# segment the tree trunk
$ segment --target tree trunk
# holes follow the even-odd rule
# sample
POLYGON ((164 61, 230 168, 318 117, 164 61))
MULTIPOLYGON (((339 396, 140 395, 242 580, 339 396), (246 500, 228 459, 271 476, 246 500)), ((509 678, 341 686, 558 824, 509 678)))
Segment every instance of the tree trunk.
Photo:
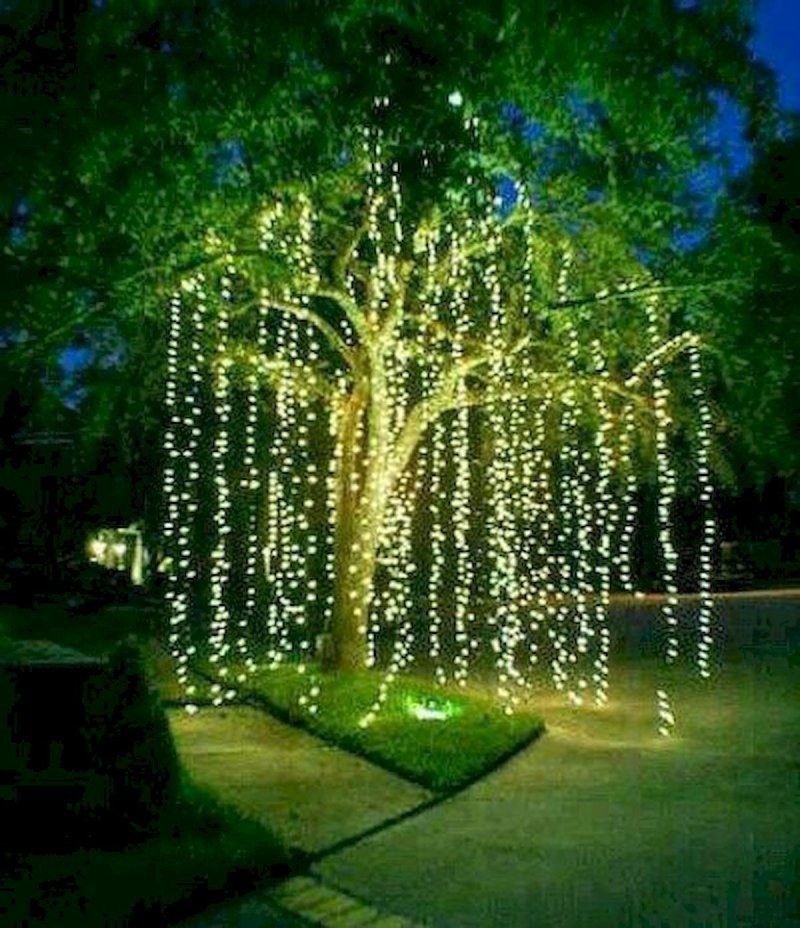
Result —
POLYGON ((350 671, 362 669, 370 663, 367 631, 378 553, 389 501, 427 426, 439 411, 424 403, 411 412, 401 430, 394 435, 390 427, 392 413, 385 368, 381 356, 374 353, 370 359, 369 378, 360 381, 345 402, 338 424, 338 447, 340 456, 336 474, 336 520, 334 532, 334 596, 330 636, 321 642, 320 657, 324 668, 350 671))
POLYGON ((339 445, 341 453, 337 478, 334 571, 334 594, 331 649, 332 666, 339 670, 353 671, 368 666, 369 654, 366 634, 382 523, 390 488, 386 479, 389 456, 384 425, 383 396, 368 395, 367 386, 357 386, 347 401, 339 426, 339 445), (367 423, 359 437, 359 425, 366 414, 367 423))
POLYGON ((350 671, 361 669, 369 665, 369 654, 366 634, 376 561, 376 545, 362 528, 366 521, 362 509, 355 509, 339 520, 336 529, 336 540, 333 617, 332 626, 332 656, 334 669, 350 671))

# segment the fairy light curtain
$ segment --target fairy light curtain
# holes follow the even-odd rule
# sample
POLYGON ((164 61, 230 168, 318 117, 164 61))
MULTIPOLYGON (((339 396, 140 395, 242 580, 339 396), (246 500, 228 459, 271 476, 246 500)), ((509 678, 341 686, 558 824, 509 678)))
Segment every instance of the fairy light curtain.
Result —
MULTIPOLYGON (((360 140, 366 162, 365 223, 343 263, 342 313, 334 320, 316 307, 328 295, 316 252, 323 223, 306 194, 284 197, 265 208, 257 229, 262 260, 280 259, 293 284, 254 289, 247 262, 232 247, 217 265, 184 280, 169 302, 167 334, 164 539, 172 560, 167 596, 171 617, 170 648, 193 713, 190 663, 201 654, 214 672, 208 695, 216 706, 231 700, 253 670, 290 664, 306 681, 299 704, 314 715, 323 683, 315 656, 317 635, 335 630, 344 597, 364 646, 363 663, 381 671, 374 702, 361 720, 365 727, 379 718, 392 682, 415 662, 441 682, 465 686, 471 673, 493 671, 498 699, 509 715, 530 686, 533 670, 548 669, 553 686, 575 705, 608 701, 610 642, 607 614, 612 587, 634 591, 632 548, 637 522, 639 404, 649 408, 659 493, 657 527, 662 565, 664 660, 669 665, 681 658, 673 522, 676 485, 672 446, 671 371, 689 375, 696 414, 696 483, 705 513, 697 573, 700 598, 695 663, 702 678, 710 676, 712 635, 711 563, 714 535, 709 457, 711 420, 703 388, 701 341, 690 332, 670 337, 668 311, 645 274, 586 296, 576 277, 576 258, 567 242, 559 251, 554 303, 543 306, 537 279, 537 217, 530 196, 518 185, 514 222, 501 220, 497 200, 472 177, 447 222, 414 225, 406 219, 399 166, 386 156, 380 130, 368 129, 360 140), (641 317, 644 334, 639 360, 620 370, 611 346, 569 307, 594 300, 641 317), (549 369, 536 349, 537 330, 558 314, 562 358, 549 369)), ((657 730, 668 736, 676 723, 668 687, 657 683, 657 730)), ((478 137, 475 118, 465 124, 469 139, 478 137)))

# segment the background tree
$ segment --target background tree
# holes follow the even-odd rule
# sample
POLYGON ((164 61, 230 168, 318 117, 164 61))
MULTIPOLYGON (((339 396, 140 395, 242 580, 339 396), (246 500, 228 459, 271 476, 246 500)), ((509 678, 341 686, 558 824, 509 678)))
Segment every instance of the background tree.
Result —
POLYGON ((706 238, 686 260, 686 272, 709 276, 719 272, 719 262, 729 261, 737 254, 751 276, 746 294, 720 293, 714 301, 698 295, 693 301, 693 312, 717 347, 715 402, 717 413, 717 471, 722 483, 718 506, 726 538, 739 542, 739 555, 753 576, 776 578, 795 577, 798 569, 798 511, 796 489, 798 469, 798 394, 797 387, 798 325, 795 308, 798 286, 797 180, 793 166, 797 148, 796 118, 789 114, 774 141, 760 150, 749 168, 730 184, 730 196, 721 206, 706 238))
POLYGON ((727 209, 717 238, 731 248, 742 242, 726 225, 740 221, 743 213, 758 232, 745 245, 752 279, 748 309, 738 308, 727 301, 718 304, 715 323, 715 337, 725 360, 722 368, 726 389, 734 396, 737 415, 728 417, 730 457, 745 463, 738 475, 740 486, 750 480, 761 484, 771 472, 786 476, 798 470, 798 371, 796 361, 800 347, 800 321, 797 317, 796 302, 800 280, 800 217, 798 213, 798 180, 796 160, 800 147, 796 118, 787 120, 783 132, 759 154, 748 171, 733 184, 734 201, 727 209))

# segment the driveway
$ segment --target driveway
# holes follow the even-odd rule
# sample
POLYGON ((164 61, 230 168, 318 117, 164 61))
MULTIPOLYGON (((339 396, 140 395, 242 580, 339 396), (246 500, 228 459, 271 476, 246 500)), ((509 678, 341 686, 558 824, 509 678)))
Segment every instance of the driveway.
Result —
POLYGON ((494 774, 454 798, 321 861, 314 869, 326 884, 360 897, 376 907, 444 928, 536 928, 618 928, 651 926, 764 928, 800 925, 800 870, 797 863, 800 822, 800 690, 797 636, 800 600, 794 597, 720 603, 721 617, 728 622, 722 663, 710 683, 693 677, 688 663, 666 676, 659 659, 623 651, 612 664, 610 704, 602 710, 566 708, 543 683, 530 697, 547 722, 548 734, 494 774), (655 735, 655 687, 667 684, 677 715, 676 735, 667 740, 655 735))

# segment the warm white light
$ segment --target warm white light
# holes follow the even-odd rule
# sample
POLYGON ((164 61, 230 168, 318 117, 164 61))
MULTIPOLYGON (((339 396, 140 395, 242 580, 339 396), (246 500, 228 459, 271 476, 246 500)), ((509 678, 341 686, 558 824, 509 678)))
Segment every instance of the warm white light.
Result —
MULTIPOLYGON (((267 668, 293 663, 304 683, 297 704, 311 715, 318 711, 320 683, 312 658, 314 637, 347 607, 363 641, 366 663, 381 673, 376 696, 359 723, 367 728, 384 712, 391 686, 425 648, 437 682, 465 685, 483 640, 489 643, 502 710, 513 714, 533 664, 550 667, 553 685, 575 706, 607 703, 610 646, 607 613, 615 563, 622 587, 632 592, 637 482, 638 400, 652 394, 668 663, 678 659, 676 570, 671 524, 675 493, 669 365, 686 352, 698 414, 697 483, 706 514, 698 570, 701 604, 697 663, 702 676, 708 676, 712 608, 710 578, 714 538, 709 467, 710 413, 702 389, 697 338, 690 333, 670 335, 666 310, 651 296, 635 301, 640 280, 607 284, 593 294, 607 306, 624 295, 633 328, 646 326, 646 346, 623 372, 603 323, 573 310, 585 301, 592 269, 579 248, 557 242, 539 220, 529 192, 518 184, 516 211, 508 222, 500 218, 500 201, 475 172, 448 200, 446 211, 420 220, 404 204, 400 168, 379 128, 364 130, 359 155, 367 166, 362 223, 336 261, 309 192, 290 193, 261 211, 257 221, 259 261, 283 267, 285 283, 257 289, 258 300, 239 298, 251 283, 249 262, 232 251, 210 272, 185 279, 170 300, 167 337, 164 537, 169 565, 170 647, 185 686, 192 649, 188 616, 210 609, 211 702, 222 705, 256 667, 251 638, 257 634, 267 668), (199 603, 200 559, 196 545, 202 467, 213 481, 214 532, 209 571, 210 601, 199 603), (353 519, 352 532, 342 532, 342 519, 353 519), (554 333, 543 350, 545 324, 554 333)), ((659 731, 670 733, 676 719, 666 691, 658 689, 659 731)), ((465 137, 477 145, 480 125, 473 116, 464 122, 465 137)), ((465 99, 454 89, 447 102, 459 108, 465 99)), ((383 111, 391 101, 379 95, 373 105, 383 111)))

